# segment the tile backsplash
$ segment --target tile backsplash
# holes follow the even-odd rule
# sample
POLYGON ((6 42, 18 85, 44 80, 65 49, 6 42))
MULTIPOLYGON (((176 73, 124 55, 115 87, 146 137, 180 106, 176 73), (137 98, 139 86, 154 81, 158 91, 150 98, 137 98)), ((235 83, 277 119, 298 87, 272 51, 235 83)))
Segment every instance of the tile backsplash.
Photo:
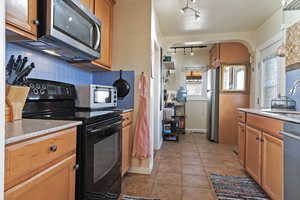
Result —
POLYGON ((57 81, 64 82, 77 85, 82 84, 91 84, 93 79, 93 73, 88 71, 83 70, 68 63, 58 58, 36 51, 26 48, 10 43, 6 43, 6 63, 7 63, 11 55, 16 55, 14 56, 22 55, 23 57, 28 56, 28 63, 34 62, 36 67, 31 73, 29 77, 32 78, 36 78, 57 81))
MULTIPOLYGON (((69 83, 74 85, 93 84, 98 84, 107 85, 111 86, 115 80, 119 79, 119 71, 102 71, 94 72, 86 71, 74 66, 67 62, 53 56, 49 55, 33 50, 14 44, 10 43, 6 43, 6 63, 7 63, 11 55, 15 55, 15 57, 22 54, 22 57, 28 57, 28 63, 34 62, 36 67, 34 68, 29 77, 34 78, 50 80, 69 83)), ((135 79, 134 71, 123 71, 123 78, 129 82, 131 89, 128 95, 123 99, 118 101, 118 107, 123 109, 134 108, 134 77, 135 79)))
POLYGON ((300 80, 300 69, 298 69, 296 70, 288 71, 286 74, 286 95, 292 99, 296 101, 296 110, 300 111, 300 87, 298 87, 294 96, 290 96, 288 93, 288 92, 293 86, 294 81, 299 80, 300 80))

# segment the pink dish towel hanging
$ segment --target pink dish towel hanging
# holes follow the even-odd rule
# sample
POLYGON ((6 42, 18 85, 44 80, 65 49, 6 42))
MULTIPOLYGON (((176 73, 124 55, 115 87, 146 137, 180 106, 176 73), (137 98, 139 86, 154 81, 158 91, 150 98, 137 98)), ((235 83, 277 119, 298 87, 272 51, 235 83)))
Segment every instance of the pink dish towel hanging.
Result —
POLYGON ((137 158, 140 159, 145 159, 149 157, 150 157, 150 140, 149 129, 148 104, 147 91, 148 87, 147 80, 146 76, 142 73, 139 80, 139 104, 137 116, 137 120, 135 130, 135 134, 133 142, 133 149, 132 156, 137 158))

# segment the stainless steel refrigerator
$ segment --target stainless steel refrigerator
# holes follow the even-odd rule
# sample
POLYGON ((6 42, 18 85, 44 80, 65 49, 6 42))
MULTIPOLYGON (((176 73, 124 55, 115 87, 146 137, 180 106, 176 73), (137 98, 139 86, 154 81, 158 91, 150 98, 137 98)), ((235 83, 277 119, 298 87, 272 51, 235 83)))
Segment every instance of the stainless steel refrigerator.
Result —
POLYGON ((215 142, 218 142, 219 137, 219 85, 220 71, 219 67, 214 69, 209 69, 207 79, 208 83, 207 84, 208 106, 207 119, 207 136, 208 140, 215 142))

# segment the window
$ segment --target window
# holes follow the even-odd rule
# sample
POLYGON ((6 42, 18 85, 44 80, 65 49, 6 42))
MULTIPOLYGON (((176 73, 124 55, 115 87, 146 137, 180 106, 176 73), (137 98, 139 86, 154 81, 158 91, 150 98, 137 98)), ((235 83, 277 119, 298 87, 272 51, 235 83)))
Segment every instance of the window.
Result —
POLYGON ((185 74, 186 84, 187 93, 188 97, 196 98, 197 99, 202 98, 206 98, 206 91, 205 93, 206 87, 205 83, 206 77, 206 72, 199 70, 186 70, 185 74))
POLYGON ((223 64, 222 67, 222 90, 225 91, 230 92, 239 91, 237 92, 245 91, 246 87, 246 65, 228 65, 223 64))
POLYGON ((285 58, 277 56, 278 49, 283 45, 283 34, 279 33, 258 47, 256 52, 257 62, 256 80, 255 82, 257 90, 257 97, 256 101, 258 106, 262 108, 271 108, 271 103, 272 99, 276 98, 280 95, 285 96, 285 58))
POLYGON ((271 107, 271 101, 272 99, 277 97, 280 93, 280 64, 279 59, 275 54, 264 59, 261 64, 262 72, 262 96, 261 94, 262 102, 262 107, 269 108, 271 107))

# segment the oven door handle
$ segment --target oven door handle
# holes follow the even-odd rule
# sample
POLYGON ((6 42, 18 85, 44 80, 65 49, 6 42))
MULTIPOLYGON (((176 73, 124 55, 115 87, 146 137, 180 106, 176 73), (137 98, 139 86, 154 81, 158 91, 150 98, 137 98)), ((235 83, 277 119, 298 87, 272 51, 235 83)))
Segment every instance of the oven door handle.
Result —
POLYGON ((94 133, 102 131, 115 127, 121 126, 122 122, 117 122, 115 123, 110 125, 100 128, 89 131, 87 132, 93 134, 94 133))

